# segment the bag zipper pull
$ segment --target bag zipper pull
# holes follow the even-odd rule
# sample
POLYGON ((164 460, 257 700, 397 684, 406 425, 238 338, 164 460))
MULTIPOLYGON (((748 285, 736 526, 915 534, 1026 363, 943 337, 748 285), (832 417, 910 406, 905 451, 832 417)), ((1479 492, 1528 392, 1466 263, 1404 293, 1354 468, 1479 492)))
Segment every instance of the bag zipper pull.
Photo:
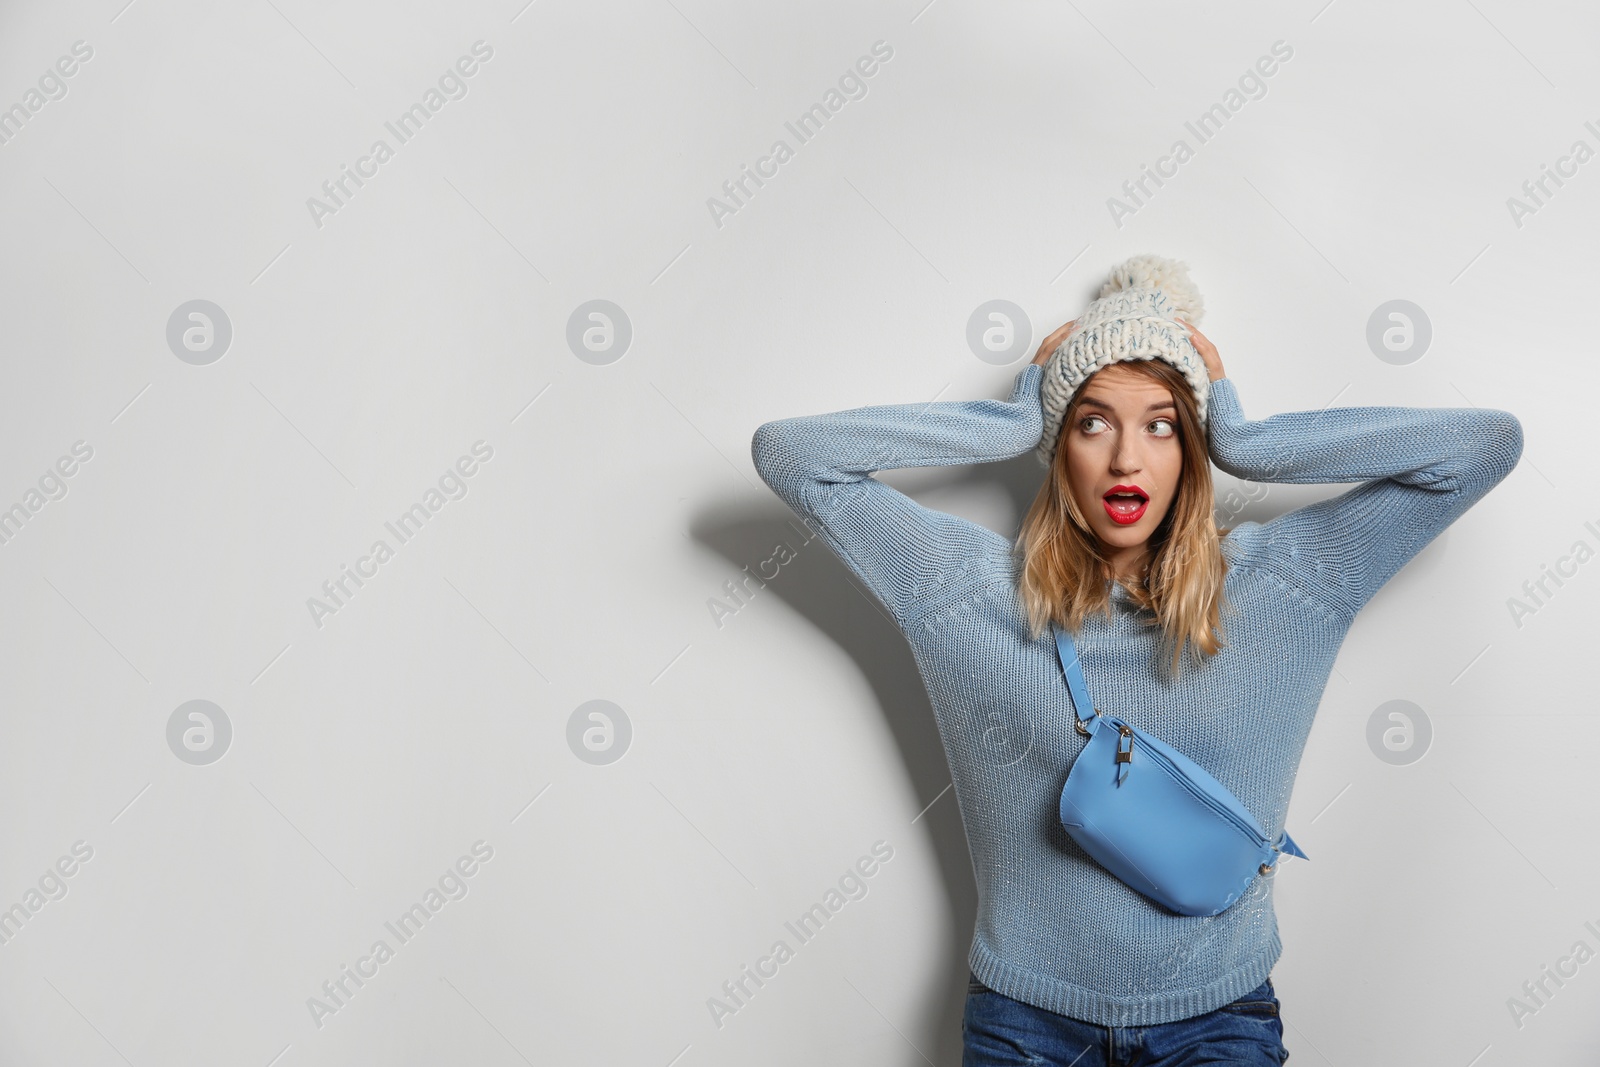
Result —
POLYGON ((1124 781, 1131 766, 1133 738, 1133 732, 1129 726, 1122 724, 1119 729, 1120 735, 1115 760, 1116 764, 1122 765, 1119 769, 1117 780, 1119 785, 1124 781), (1128 747, 1123 748, 1124 741, 1128 747))

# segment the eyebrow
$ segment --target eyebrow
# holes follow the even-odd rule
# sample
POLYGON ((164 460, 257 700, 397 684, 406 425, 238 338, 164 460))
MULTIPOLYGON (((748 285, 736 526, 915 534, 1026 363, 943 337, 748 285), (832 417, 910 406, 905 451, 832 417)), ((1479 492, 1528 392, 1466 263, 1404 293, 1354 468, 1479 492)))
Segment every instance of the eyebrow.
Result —
MULTIPOLYGON (((1109 411, 1114 410, 1111 405, 1097 398, 1090 396, 1084 396, 1081 402, 1081 406, 1095 406, 1109 411)), ((1171 401, 1152 403, 1145 409, 1145 413, 1163 409, 1171 408, 1175 410, 1175 404, 1171 401)))

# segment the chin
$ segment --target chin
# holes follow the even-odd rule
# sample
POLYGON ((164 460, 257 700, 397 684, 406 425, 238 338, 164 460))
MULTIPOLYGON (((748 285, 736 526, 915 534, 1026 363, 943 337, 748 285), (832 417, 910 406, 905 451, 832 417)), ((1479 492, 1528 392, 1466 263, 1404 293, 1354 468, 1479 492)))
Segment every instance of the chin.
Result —
POLYGON ((1125 548, 1132 547, 1145 542, 1149 539, 1149 531, 1144 529, 1144 522, 1142 518, 1140 522, 1131 527, 1115 526, 1109 530, 1103 530, 1098 533, 1102 541, 1117 548, 1125 548))

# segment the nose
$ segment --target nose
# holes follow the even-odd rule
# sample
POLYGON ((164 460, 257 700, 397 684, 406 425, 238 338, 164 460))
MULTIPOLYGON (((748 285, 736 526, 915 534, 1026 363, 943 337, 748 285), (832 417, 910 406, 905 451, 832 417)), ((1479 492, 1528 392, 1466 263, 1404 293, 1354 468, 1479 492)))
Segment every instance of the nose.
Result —
POLYGON ((1137 434, 1120 434, 1113 450, 1111 458, 1111 471, 1118 476, 1136 473, 1142 469, 1142 461, 1141 448, 1137 434))

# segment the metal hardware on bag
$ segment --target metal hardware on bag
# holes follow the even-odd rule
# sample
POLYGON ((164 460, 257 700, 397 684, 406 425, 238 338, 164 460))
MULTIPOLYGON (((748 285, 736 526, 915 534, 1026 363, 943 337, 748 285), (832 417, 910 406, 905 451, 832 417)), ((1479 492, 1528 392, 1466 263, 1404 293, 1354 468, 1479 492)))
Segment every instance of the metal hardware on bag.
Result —
MULTIPOLYGON (((1275 864, 1270 865, 1266 863, 1262 863, 1259 868, 1260 875, 1269 875, 1275 872, 1275 864)), ((1283 851, 1275 845, 1271 845, 1273 852, 1281 855, 1283 851)))
POLYGON ((1115 757, 1115 763, 1131 763, 1133 738, 1132 729, 1125 725, 1120 728, 1121 736, 1128 739, 1128 747, 1127 751, 1122 750, 1120 741, 1115 757))
MULTIPOLYGON (((1092 736, 1091 731, 1083 724, 1083 720, 1074 714, 1073 720, 1075 728, 1080 735, 1087 737, 1092 736)), ((1097 716, 1101 715, 1100 709, 1094 708, 1094 715, 1097 716)))
POLYGON ((1119 724, 1119 732, 1118 745, 1115 755, 1115 764, 1118 768, 1115 782, 1120 786, 1126 778, 1131 768, 1133 733, 1132 728, 1125 724, 1119 724), (1122 745, 1124 738, 1127 742, 1129 748, 1124 752, 1122 745))

